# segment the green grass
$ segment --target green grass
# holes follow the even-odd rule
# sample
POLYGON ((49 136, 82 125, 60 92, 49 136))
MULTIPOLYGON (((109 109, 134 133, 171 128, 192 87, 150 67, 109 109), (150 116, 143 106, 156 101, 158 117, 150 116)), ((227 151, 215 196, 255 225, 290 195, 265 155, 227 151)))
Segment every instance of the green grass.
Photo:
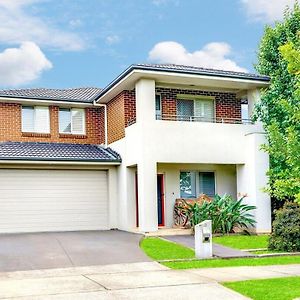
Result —
POLYGON ((250 249, 267 248, 268 246, 268 240, 269 236, 267 235, 223 235, 225 236, 213 237, 213 242, 219 244, 229 247, 237 249, 250 249))
POLYGON ((254 266, 275 265, 296 264, 300 264, 300 255, 298 256, 282 256, 272 257, 250 258, 244 258, 222 259, 195 260, 189 261, 181 261, 163 262, 162 264, 170 268, 175 269, 205 268, 227 267, 244 266, 254 266))
POLYGON ((300 277, 286 277, 284 278, 267 279, 259 280, 242 281, 236 282, 224 283, 223 285, 236 291, 242 294, 255 300, 291 300, 300 297, 300 277))
POLYGON ((147 237, 149 238, 144 238, 141 242, 141 247, 146 254, 151 258, 155 260, 162 260, 183 259, 194 258, 195 256, 194 251, 191 249, 183 246, 176 243, 171 242, 155 237, 147 237))

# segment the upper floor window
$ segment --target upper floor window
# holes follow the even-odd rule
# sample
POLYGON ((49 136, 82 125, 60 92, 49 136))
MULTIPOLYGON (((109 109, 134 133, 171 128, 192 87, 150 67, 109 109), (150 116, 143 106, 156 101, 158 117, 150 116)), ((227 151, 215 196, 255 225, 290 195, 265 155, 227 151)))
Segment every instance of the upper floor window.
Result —
POLYGON ((155 99, 156 115, 158 117, 160 117, 162 113, 161 100, 161 95, 157 94, 155 95, 155 99))
POLYGON ((177 118, 178 120, 189 121, 205 121, 212 122, 214 119, 215 112, 214 111, 214 100, 212 99, 204 99, 206 98, 200 99, 194 99, 189 96, 185 97, 179 95, 177 101, 177 118))
POLYGON ((22 132, 48 133, 50 133, 50 123, 49 112, 49 108, 44 106, 22 106, 22 132))
POLYGON ((60 108, 59 111, 59 131, 60 133, 73 134, 85 134, 85 113, 84 109, 76 108, 60 108))

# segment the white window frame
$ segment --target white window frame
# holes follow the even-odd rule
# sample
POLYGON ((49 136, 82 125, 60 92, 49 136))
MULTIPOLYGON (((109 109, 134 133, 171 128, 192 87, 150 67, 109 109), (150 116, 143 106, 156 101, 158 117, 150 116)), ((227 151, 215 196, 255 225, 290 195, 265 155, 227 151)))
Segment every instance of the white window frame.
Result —
POLYGON ((50 132, 50 111, 48 106, 40 106, 26 105, 22 105, 21 110, 21 128, 22 132, 27 133, 32 133, 49 134, 50 132), (27 108, 29 107, 33 109, 33 130, 28 130, 25 128, 24 127, 23 113, 23 109, 27 107, 27 108), (45 127, 45 130, 36 130, 41 126, 38 126, 37 122, 37 118, 36 116, 37 112, 39 109, 46 110, 47 108, 47 123, 45 127))
POLYGON ((75 135, 85 135, 86 133, 86 116, 85 109, 83 108, 74 108, 64 107, 60 107, 59 110, 59 115, 61 109, 68 109, 70 112, 70 116, 71 132, 64 132, 61 130, 60 121, 60 115, 58 116, 59 128, 59 132, 60 134, 75 135), (73 126, 72 118, 73 112, 77 111, 79 110, 83 112, 82 125, 82 132, 78 131, 74 131, 73 126))

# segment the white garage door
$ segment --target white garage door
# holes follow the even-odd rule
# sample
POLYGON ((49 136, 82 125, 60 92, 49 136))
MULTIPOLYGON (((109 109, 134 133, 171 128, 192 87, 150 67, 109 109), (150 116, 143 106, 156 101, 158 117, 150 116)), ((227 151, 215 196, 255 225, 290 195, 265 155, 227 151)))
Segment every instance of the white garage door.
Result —
POLYGON ((2 169, 0 172, 0 232, 28 232, 51 231, 88 230, 108 229, 108 194, 107 171, 57 170, 18 170, 2 169))

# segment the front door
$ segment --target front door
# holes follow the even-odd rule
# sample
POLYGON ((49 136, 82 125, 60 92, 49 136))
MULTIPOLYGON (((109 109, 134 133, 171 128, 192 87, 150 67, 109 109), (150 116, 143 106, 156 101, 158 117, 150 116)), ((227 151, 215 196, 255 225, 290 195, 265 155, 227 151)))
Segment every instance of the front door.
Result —
POLYGON ((165 225, 164 216, 164 178, 163 174, 158 174, 157 177, 157 198, 158 216, 158 226, 163 226, 165 225))

